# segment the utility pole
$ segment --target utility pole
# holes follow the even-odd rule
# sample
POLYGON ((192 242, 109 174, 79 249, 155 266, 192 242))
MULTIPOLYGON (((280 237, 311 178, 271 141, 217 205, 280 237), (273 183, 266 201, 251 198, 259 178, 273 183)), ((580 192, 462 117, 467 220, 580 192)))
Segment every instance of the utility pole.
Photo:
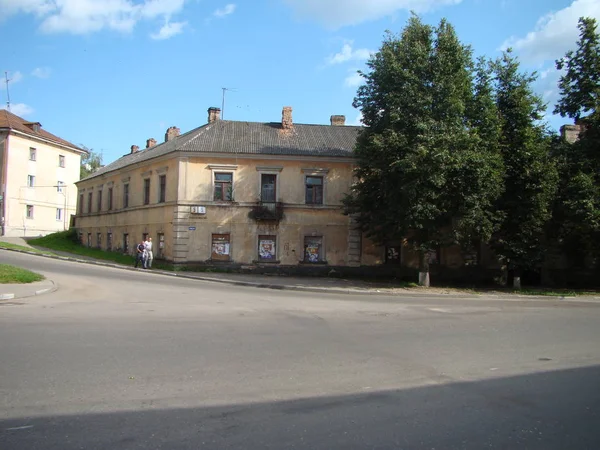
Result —
POLYGON ((10 111, 10 103, 9 86, 9 81, 11 81, 8 77, 8 72, 5 72, 5 78, 7 97, 7 110, 10 111))

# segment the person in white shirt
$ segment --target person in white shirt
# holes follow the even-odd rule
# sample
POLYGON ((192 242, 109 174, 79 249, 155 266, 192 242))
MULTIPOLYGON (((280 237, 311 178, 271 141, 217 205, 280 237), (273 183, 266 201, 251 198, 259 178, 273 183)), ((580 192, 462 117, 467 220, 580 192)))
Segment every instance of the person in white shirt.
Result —
POLYGON ((149 237, 144 243, 145 247, 146 255, 146 262, 147 262, 146 266, 147 268, 151 268, 153 259, 153 252, 152 250, 153 246, 152 242, 152 238, 149 237))

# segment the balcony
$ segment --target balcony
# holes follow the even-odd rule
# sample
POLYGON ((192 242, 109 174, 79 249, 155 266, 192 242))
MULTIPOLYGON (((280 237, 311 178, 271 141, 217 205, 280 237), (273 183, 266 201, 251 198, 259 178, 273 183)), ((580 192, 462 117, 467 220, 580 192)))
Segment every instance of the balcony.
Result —
POLYGON ((249 217, 257 221, 280 221, 283 217, 283 204, 279 202, 267 202, 260 201, 256 205, 252 206, 249 213, 249 217))

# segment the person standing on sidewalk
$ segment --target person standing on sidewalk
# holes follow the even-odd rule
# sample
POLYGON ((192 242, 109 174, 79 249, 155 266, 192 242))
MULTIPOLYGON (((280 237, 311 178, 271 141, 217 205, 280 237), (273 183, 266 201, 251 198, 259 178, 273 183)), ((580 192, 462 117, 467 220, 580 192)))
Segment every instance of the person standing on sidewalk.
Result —
POLYGON ((141 262, 142 264, 142 268, 146 269, 146 261, 144 257, 145 251, 145 245, 143 241, 137 245, 136 250, 137 254, 136 255, 135 268, 137 268, 139 263, 141 262))
POLYGON ((150 237, 144 242, 145 246, 145 249, 147 254, 146 261, 146 266, 147 268, 151 268, 153 259, 153 249, 152 238, 150 237))

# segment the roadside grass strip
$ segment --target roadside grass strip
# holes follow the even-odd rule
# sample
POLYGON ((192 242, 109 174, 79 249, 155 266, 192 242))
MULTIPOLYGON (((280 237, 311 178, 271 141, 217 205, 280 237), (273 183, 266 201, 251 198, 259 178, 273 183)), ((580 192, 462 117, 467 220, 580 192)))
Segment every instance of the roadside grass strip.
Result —
POLYGON ((24 284, 31 283, 44 280, 46 278, 42 275, 37 273, 32 272, 28 270, 13 266, 4 264, 0 264, 0 284, 24 284))

